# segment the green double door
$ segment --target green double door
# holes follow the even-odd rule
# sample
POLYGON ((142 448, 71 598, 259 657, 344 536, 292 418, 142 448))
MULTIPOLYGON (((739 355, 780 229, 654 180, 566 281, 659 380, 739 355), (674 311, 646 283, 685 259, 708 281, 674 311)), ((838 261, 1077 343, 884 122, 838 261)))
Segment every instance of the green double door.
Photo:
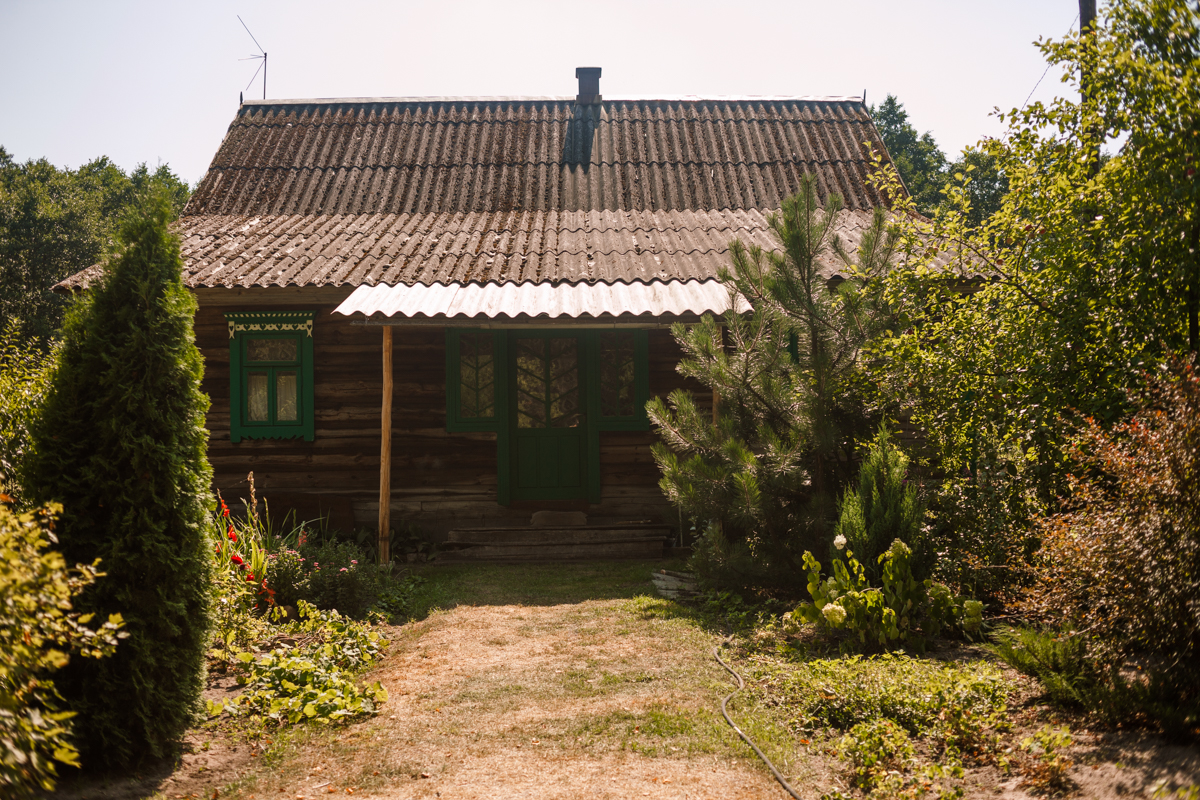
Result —
POLYGON ((585 343, 583 336, 520 331, 509 335, 509 373, 512 497, 517 500, 570 500, 586 498, 588 482, 587 391, 584 365, 585 343))

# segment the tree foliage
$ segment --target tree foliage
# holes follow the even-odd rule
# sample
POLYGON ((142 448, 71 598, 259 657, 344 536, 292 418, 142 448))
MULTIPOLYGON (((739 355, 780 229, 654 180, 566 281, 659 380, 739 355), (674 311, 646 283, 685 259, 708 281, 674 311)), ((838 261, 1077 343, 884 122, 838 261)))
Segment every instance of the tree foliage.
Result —
POLYGON ((173 215, 170 196, 160 190, 121 223, 118 250, 105 262, 105 277, 67 314, 58 369, 34 432, 35 452, 28 479, 38 499, 55 499, 63 504, 61 548, 68 561, 86 563, 102 559, 108 578, 85 591, 79 605, 87 612, 124 614, 130 636, 113 659, 68 665, 63 673, 62 690, 78 717, 77 730, 85 763, 118 767, 169 754, 195 713, 203 683, 203 662, 209 621, 210 541, 204 531, 211 479, 204 420, 209 401, 201 392, 202 359, 193 341, 192 320, 197 305, 182 283, 178 238, 169 230, 173 215))
POLYGON ((152 172, 143 163, 127 174, 105 157, 100 157, 74 170, 57 168, 44 159, 19 164, 0 146, 0 330, 16 320, 25 334, 45 341, 58 329, 66 309, 67 299, 50 291, 53 285, 76 272, 98 263, 106 250, 114 243, 121 214, 153 186, 163 187, 178 213, 189 198, 190 190, 165 164, 152 172))
MULTIPOLYGON (((1062 98, 1001 115, 1010 127, 1002 138, 984 143, 1010 186, 999 211, 978 226, 972 223, 971 169, 955 174, 946 189, 947 203, 931 223, 918 217, 893 177, 886 186, 903 221, 902 268, 890 272, 888 298, 905 320, 899 335, 885 338, 876 352, 886 363, 893 392, 909 398, 915 419, 925 427, 949 475, 975 475, 981 463, 992 464, 991 475, 1023 481, 1044 504, 1065 488, 1064 433, 1058 415, 1070 408, 1109 425, 1127 413, 1126 394, 1146 368, 1187 345, 1187 318, 1195 297, 1197 250, 1191 245, 1200 230, 1200 180, 1194 171, 1200 146, 1197 16, 1181 0, 1134 0, 1109 6, 1094 38, 1039 43, 1051 63, 1063 65, 1067 82, 1077 84, 1081 66, 1092 72, 1089 96, 1081 100, 1062 98), (1126 136, 1125 144, 1097 167, 1097 154, 1103 142, 1126 136)), ((1035 504, 1017 503, 1018 515, 1037 511, 1035 504)))
POLYGON ((732 270, 721 275, 730 290, 731 308, 720 322, 709 316, 691 329, 677 324, 672 330, 685 354, 678 371, 713 389, 718 401, 711 418, 688 392, 675 391, 666 402, 656 397, 647 408, 663 439, 652 451, 663 473, 662 490, 689 518, 719 522, 710 535, 708 572, 729 583, 794 586, 804 551, 828 546, 836 496, 852 473, 851 462, 858 438, 871 428, 868 394, 859 360, 862 345, 877 331, 886 315, 877 305, 875 291, 895 245, 881 209, 864 238, 856 264, 843 250, 833 229, 842 201, 834 194, 821 207, 813 178, 805 178, 799 194, 785 201, 781 212, 770 217, 770 228, 780 243, 778 252, 731 243, 732 270), (821 267, 824 258, 839 257, 849 278, 832 290, 821 267))
POLYGON ((12 319, 6 327, 0 330, 0 478, 19 503, 23 497, 23 467, 31 448, 31 428, 45 396, 57 354, 56 349, 43 350, 31 345, 21 334, 18 322, 12 319))
POLYGON ((1007 189, 1007 180, 996 156, 980 147, 967 148, 953 163, 938 146, 930 131, 920 135, 908 119, 908 112, 894 95, 888 95, 882 105, 869 107, 869 111, 897 171, 914 200, 916 209, 926 216, 933 216, 944 201, 943 193, 953 175, 968 172, 972 179, 963 187, 971 202, 968 218, 971 225, 979 225, 999 209, 1001 200, 1007 189))

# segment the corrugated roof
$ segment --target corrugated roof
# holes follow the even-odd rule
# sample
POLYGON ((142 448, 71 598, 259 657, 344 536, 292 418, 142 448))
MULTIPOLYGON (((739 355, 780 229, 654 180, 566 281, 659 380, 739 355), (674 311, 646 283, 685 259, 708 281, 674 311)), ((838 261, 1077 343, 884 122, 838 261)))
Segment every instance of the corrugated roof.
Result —
POLYGON ((822 197, 839 192, 850 209, 872 208, 881 198, 864 183, 869 166, 862 142, 884 147, 860 100, 748 99, 727 100, 619 100, 584 106, 565 99, 418 99, 243 104, 188 208, 189 215, 253 215, 495 212, 510 211, 777 209, 807 171, 817 177, 822 197))
MULTIPOLYGON (((182 249, 192 286, 436 284, 458 282, 643 282, 672 279, 713 279, 728 263, 728 247, 733 238, 769 249, 777 245, 768 232, 767 215, 757 210, 721 211, 654 211, 518 212, 491 214, 410 214, 248 217, 221 216, 189 218, 182 249)), ((842 212, 835 230, 852 253, 870 222, 869 212, 842 212)), ((831 249, 823 257, 825 272, 832 276, 842 267, 831 249)))
MULTIPOLYGON (((773 248, 765 217, 798 189, 802 174, 815 175, 822 201, 836 191, 846 204, 838 231, 853 252, 881 197, 865 182, 870 167, 864 142, 884 148, 864 106, 858 98, 764 98, 608 100, 598 105, 577 105, 572 98, 369 98, 353 100, 254 101, 243 104, 179 223, 188 284, 194 287, 304 286, 494 282, 588 282, 621 283, 713 279, 727 263, 731 239, 773 248)), ((60 284, 66 291, 87 284, 87 271, 60 284)), ((840 268, 830 252, 824 269, 832 275, 840 268)))
MULTIPOLYGON (((529 283, 430 285, 360 286, 335 311, 342 314, 422 319, 500 320, 513 321, 547 319, 629 320, 635 318, 670 316, 699 316, 705 313, 721 314, 731 307, 730 294, 725 285, 715 280, 673 281, 630 284, 567 284, 529 283)), ((736 301, 740 310, 748 310, 748 305, 739 297, 736 301)))

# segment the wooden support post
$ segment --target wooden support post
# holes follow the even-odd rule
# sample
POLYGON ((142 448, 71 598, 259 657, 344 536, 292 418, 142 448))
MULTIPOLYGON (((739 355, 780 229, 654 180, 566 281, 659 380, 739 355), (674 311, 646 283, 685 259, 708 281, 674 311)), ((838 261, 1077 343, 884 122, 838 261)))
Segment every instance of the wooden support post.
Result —
POLYGON ((383 335, 382 346, 382 377, 381 442, 380 484, 379 493, 378 550, 380 564, 390 563, 390 519, 391 485, 390 475, 391 457, 393 381, 392 358, 392 327, 385 324, 382 328, 383 335))

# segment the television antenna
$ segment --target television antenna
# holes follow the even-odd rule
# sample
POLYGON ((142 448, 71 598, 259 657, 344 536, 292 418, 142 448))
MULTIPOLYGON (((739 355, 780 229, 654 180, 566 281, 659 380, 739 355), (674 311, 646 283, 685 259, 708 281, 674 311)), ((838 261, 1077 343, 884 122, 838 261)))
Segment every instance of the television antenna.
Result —
POLYGON ((263 78, 263 99, 266 100, 266 76, 267 52, 263 49, 239 15, 237 17, 261 53, 239 60, 258 60, 261 62, 246 87, 247 91, 258 75, 261 70, 263 78))

